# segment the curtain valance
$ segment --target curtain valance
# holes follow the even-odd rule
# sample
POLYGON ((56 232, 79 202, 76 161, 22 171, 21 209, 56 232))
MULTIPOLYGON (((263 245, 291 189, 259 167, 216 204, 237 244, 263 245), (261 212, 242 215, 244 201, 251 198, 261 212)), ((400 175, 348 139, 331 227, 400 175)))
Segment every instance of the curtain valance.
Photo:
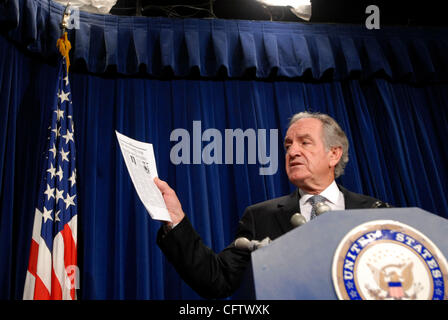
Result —
MULTIPOLYGON (((84 65, 90 73, 103 73, 109 69, 128 76, 139 73, 157 77, 165 75, 180 77, 199 76, 208 78, 223 77, 290 78, 301 77, 339 80, 353 76, 361 79, 379 75, 395 80, 436 82, 448 80, 448 28, 383 27, 379 30, 368 30, 363 26, 292 23, 210 19, 175 19, 100 15, 80 12, 80 29, 69 29, 69 37, 74 48, 71 53, 72 63, 84 65)), ((59 27, 64 7, 49 0, 11 0, 0 3, 0 21, 3 30, 8 30, 8 36, 33 52, 48 58, 57 54, 55 44, 60 32, 59 27)))

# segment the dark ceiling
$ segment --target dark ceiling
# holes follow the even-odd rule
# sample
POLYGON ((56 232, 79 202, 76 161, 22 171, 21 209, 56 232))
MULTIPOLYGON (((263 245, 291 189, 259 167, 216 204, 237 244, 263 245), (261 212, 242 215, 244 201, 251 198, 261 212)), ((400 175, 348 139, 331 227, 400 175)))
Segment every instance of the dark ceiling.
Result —
MULTIPOLYGON (((312 16, 310 22, 321 23, 337 23, 364 24, 368 15, 365 11, 367 6, 373 4, 378 6, 380 10, 380 25, 421 26, 448 26, 448 13, 445 9, 444 1, 427 0, 423 2, 398 0, 379 1, 355 0, 312 0, 312 16)), ((206 0, 119 0, 109 13, 116 15, 180 17, 233 19, 256 20, 269 20, 280 21, 303 21, 292 14, 289 10, 278 8, 268 11, 255 0, 216 0, 212 1, 206 0)))

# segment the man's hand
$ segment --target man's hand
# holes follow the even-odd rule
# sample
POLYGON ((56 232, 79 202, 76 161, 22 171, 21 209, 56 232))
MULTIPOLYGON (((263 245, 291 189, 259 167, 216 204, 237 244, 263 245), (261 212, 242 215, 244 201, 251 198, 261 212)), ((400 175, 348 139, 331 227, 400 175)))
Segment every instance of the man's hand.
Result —
POLYGON ((171 227, 179 223, 183 219, 185 215, 182 209, 181 204, 174 190, 164 181, 156 177, 154 180, 154 182, 161 192, 173 223, 166 223, 171 227))

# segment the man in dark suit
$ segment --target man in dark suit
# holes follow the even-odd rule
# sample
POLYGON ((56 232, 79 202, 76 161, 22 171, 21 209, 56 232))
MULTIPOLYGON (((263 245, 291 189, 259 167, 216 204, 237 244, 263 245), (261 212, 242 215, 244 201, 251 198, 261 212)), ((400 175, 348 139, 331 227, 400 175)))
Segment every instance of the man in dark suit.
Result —
MULTIPOLYGON (((286 170, 289 180, 299 188, 289 195, 255 204, 246 209, 240 221, 235 239, 244 238, 261 241, 267 237, 273 240, 292 229, 291 218, 295 213, 300 213, 306 221, 315 219, 317 204, 324 204, 329 210, 338 210, 379 207, 388 205, 371 197, 351 192, 336 184, 335 179, 342 174, 348 161, 348 141, 344 132, 330 116, 318 113, 301 112, 292 117, 284 142, 286 151, 286 170)), ((157 238, 158 245, 186 283, 202 296, 208 298, 222 298, 230 295, 238 288, 244 271, 250 260, 250 251, 236 247, 234 242, 217 254, 205 245, 185 215, 174 191, 166 183, 156 178, 155 182, 161 191, 173 222, 165 225, 159 231, 157 238)))

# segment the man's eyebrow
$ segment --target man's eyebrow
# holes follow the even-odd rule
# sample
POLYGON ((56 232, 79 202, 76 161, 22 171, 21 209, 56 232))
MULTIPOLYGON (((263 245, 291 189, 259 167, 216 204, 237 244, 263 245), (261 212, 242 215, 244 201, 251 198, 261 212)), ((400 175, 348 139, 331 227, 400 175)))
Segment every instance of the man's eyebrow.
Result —
POLYGON ((312 136, 310 134, 306 133, 307 134, 299 135, 299 138, 304 139, 304 138, 308 138, 312 140, 313 140, 312 136))
MULTIPOLYGON (((300 138, 298 139, 303 139, 307 138, 313 140, 312 136, 310 134, 306 133, 307 134, 298 135, 294 136, 300 138)), ((294 139, 291 139, 293 138, 287 136, 288 137, 285 137, 284 143, 288 142, 294 139)))

